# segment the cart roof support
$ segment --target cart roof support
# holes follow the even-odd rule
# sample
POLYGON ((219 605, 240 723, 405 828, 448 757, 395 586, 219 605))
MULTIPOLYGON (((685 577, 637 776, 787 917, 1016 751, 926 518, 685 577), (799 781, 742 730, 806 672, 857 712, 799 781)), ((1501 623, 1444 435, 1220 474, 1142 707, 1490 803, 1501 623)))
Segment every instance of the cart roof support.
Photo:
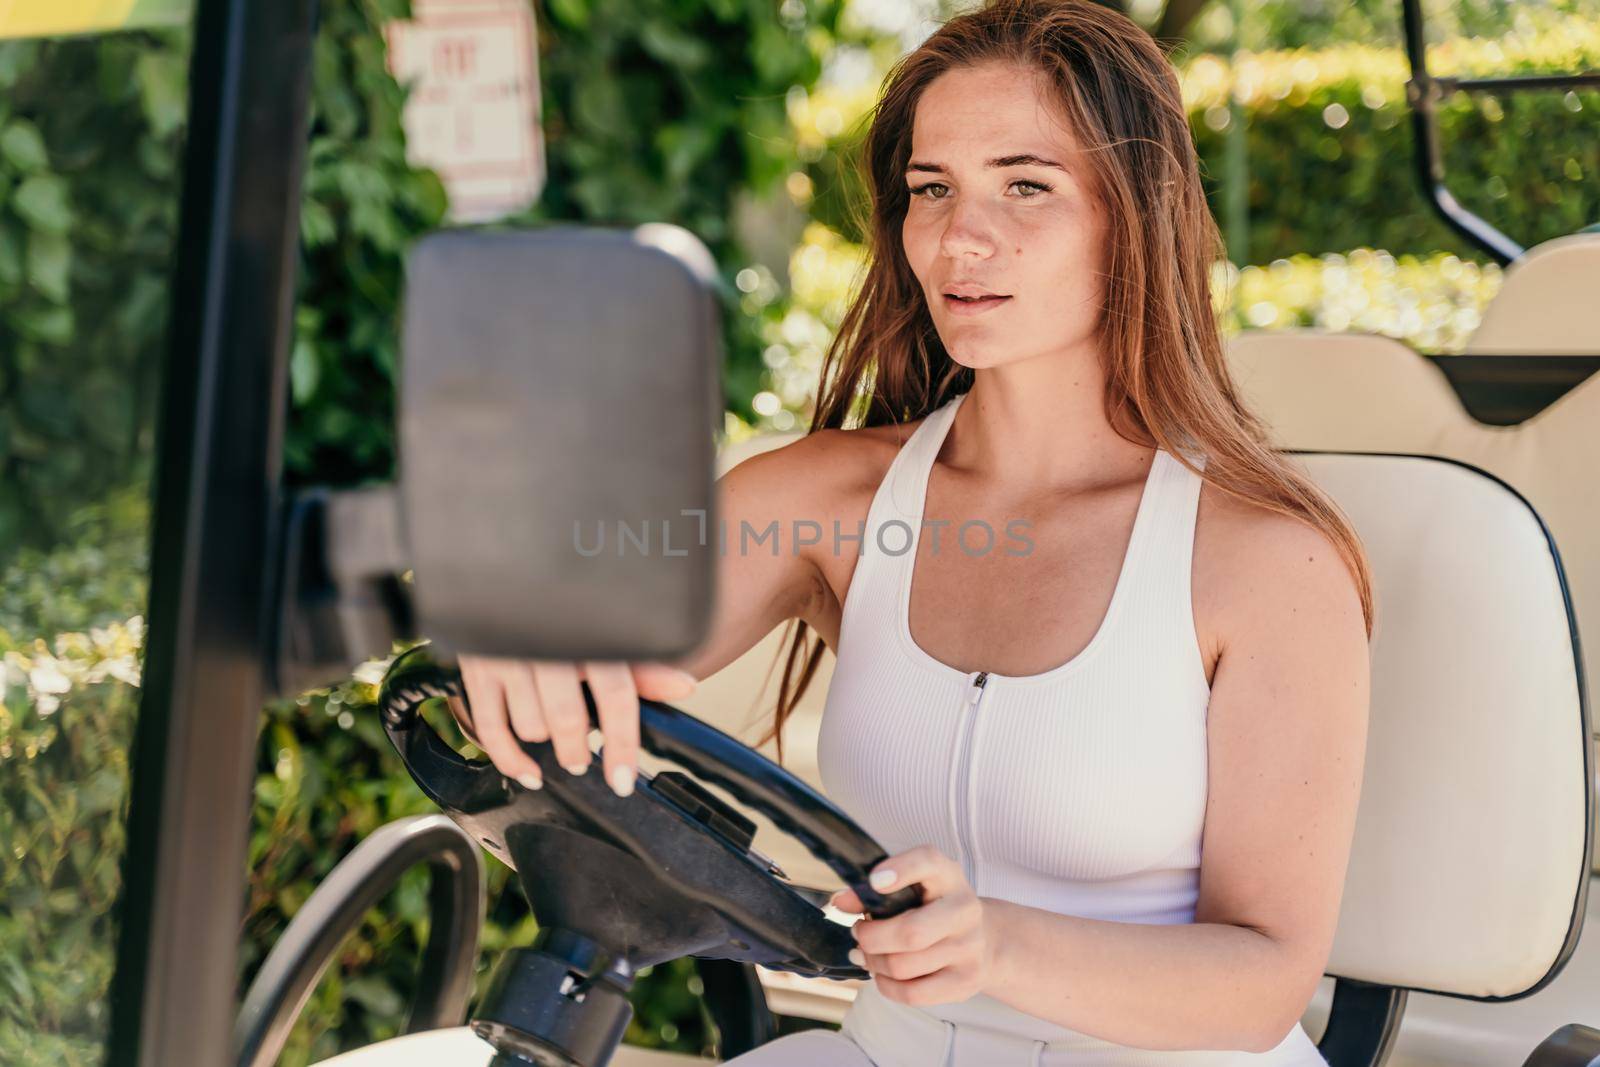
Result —
POLYGON ((218 891, 217 874, 245 870, 255 743, 264 692, 267 604, 279 472, 307 122, 315 0, 198 0, 180 228, 157 449, 149 632, 132 766, 132 784, 108 1064, 118 1067, 230 1063, 241 894, 218 891))

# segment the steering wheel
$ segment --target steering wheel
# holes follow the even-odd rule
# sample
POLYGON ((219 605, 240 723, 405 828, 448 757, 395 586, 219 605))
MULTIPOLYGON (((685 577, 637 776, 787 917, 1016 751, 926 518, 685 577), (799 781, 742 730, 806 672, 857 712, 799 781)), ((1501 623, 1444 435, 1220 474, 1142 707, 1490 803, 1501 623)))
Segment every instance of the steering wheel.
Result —
MULTIPOLYGON (((438 806, 517 873, 540 925, 573 933, 591 945, 577 955, 604 955, 616 973, 630 975, 641 967, 689 955, 736 960, 800 974, 840 979, 870 977, 846 958, 854 942, 847 927, 830 920, 820 911, 821 894, 792 885, 774 863, 751 848, 755 824, 691 777, 675 770, 640 776, 634 794, 619 798, 597 774, 574 776, 560 769, 550 742, 521 744, 544 772, 544 788, 529 791, 504 776, 488 761, 469 761, 447 745, 419 714, 420 704, 435 697, 466 697, 459 671, 438 662, 425 644, 398 656, 382 683, 379 700, 382 724, 414 779, 438 806)), ((642 748, 724 788, 740 803, 767 816, 778 830, 796 839, 854 890, 871 916, 886 918, 923 903, 921 886, 911 885, 886 896, 871 888, 866 875, 887 853, 846 814, 790 772, 715 727, 663 702, 640 699, 642 748)), ((592 724, 598 721, 593 694, 581 685, 592 724)))

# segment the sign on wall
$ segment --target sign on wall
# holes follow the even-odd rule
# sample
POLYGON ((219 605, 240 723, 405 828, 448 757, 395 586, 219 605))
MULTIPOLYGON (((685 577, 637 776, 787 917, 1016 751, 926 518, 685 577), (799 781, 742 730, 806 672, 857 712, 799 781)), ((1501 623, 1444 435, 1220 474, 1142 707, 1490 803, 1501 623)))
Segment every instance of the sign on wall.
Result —
POLYGON ((535 22, 527 0, 413 0, 413 20, 391 22, 386 29, 391 73, 411 88, 403 119, 411 163, 437 171, 449 195, 451 219, 460 222, 487 221, 523 209, 538 199, 545 177, 544 149, 539 121, 540 105, 535 22))
POLYGON ((0 0, 0 38, 61 35, 108 31, 164 24, 180 24, 188 19, 192 10, 192 0, 0 0))

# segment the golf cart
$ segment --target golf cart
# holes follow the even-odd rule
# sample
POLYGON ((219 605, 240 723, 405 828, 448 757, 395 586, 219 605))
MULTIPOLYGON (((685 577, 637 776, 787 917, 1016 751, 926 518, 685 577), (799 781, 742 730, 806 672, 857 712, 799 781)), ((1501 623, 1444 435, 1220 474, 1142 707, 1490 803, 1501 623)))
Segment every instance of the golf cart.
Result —
MULTIPOLYGON (((285 381, 312 4, 199 0, 196 37, 216 47, 196 57, 176 314, 165 404, 145 691, 137 748, 110 1062, 269 1064, 344 933, 413 864, 431 867, 435 916, 407 1036, 326 1061, 348 1067, 418 1063, 672 1064, 694 1060, 618 1046, 631 976, 648 963, 691 954, 701 961, 724 1059, 772 1038, 774 1013, 836 1021, 862 973, 841 958, 849 938, 818 905, 834 884, 851 884, 879 915, 915 904, 914 890, 879 900, 862 877, 883 850, 817 791, 811 737, 826 676, 790 726, 787 771, 738 742, 780 638, 763 641, 678 708, 646 701, 643 736, 657 764, 632 798, 615 798, 595 779, 550 774, 534 795, 448 747, 428 723, 426 703, 460 689, 449 662, 455 649, 557 657, 652 658, 691 649, 706 626, 712 553, 686 529, 684 511, 714 518, 713 471, 781 438, 712 456, 717 351, 703 248, 677 229, 441 235, 417 247, 407 297, 400 479, 395 488, 279 497, 274 479, 285 381), (303 907, 260 971, 230 1031, 237 899, 246 830, 232 814, 249 789, 253 710, 266 690, 326 679, 401 635, 430 639, 391 664, 378 710, 388 737, 442 814, 386 827, 353 851, 303 907), (504 955, 493 987, 464 1027, 483 905, 483 848, 515 869, 542 923, 539 941, 504 955), (577 515, 672 531, 683 555, 573 557, 568 534, 577 515), (651 381, 622 390, 643 368, 630 354, 649 344, 651 381), (597 278, 633 299, 605 299, 597 278)), ((1391 341, 1351 338, 1351 356, 1321 335, 1240 337, 1229 354, 1274 431, 1353 518, 1372 556, 1380 601, 1366 785, 1330 977, 1306 1018, 1330 1064, 1578 1064, 1600 1059, 1600 961, 1581 940, 1594 850, 1593 752, 1579 636, 1600 513, 1575 458, 1593 454, 1592 421, 1565 414, 1593 401, 1593 333, 1557 358, 1550 335, 1519 341, 1518 324, 1554 329, 1570 302, 1552 311, 1490 310, 1507 327, 1458 377, 1391 341), (1481 433, 1463 399, 1550 380, 1549 360, 1584 384, 1508 423, 1527 437, 1481 433)), ((1512 279, 1560 259, 1560 278, 1600 277, 1583 238, 1518 256, 1498 302, 1549 288, 1512 279)))

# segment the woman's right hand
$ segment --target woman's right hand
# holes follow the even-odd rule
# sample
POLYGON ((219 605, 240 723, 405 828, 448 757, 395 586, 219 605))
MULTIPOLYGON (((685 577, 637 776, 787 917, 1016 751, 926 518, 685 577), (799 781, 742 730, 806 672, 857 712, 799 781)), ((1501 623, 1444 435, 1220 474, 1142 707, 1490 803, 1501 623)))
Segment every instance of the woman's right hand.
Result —
POLYGON ((595 700, 602 734, 605 779, 617 796, 631 795, 636 780, 639 748, 639 697, 665 701, 686 698, 698 683, 692 674, 658 662, 526 660, 460 655, 459 666, 472 711, 470 716, 459 699, 449 699, 450 709, 463 730, 502 773, 530 789, 543 787, 540 767, 517 743, 551 741, 559 763, 571 774, 584 774, 593 760, 588 743, 589 717, 578 683, 587 681, 595 700))

